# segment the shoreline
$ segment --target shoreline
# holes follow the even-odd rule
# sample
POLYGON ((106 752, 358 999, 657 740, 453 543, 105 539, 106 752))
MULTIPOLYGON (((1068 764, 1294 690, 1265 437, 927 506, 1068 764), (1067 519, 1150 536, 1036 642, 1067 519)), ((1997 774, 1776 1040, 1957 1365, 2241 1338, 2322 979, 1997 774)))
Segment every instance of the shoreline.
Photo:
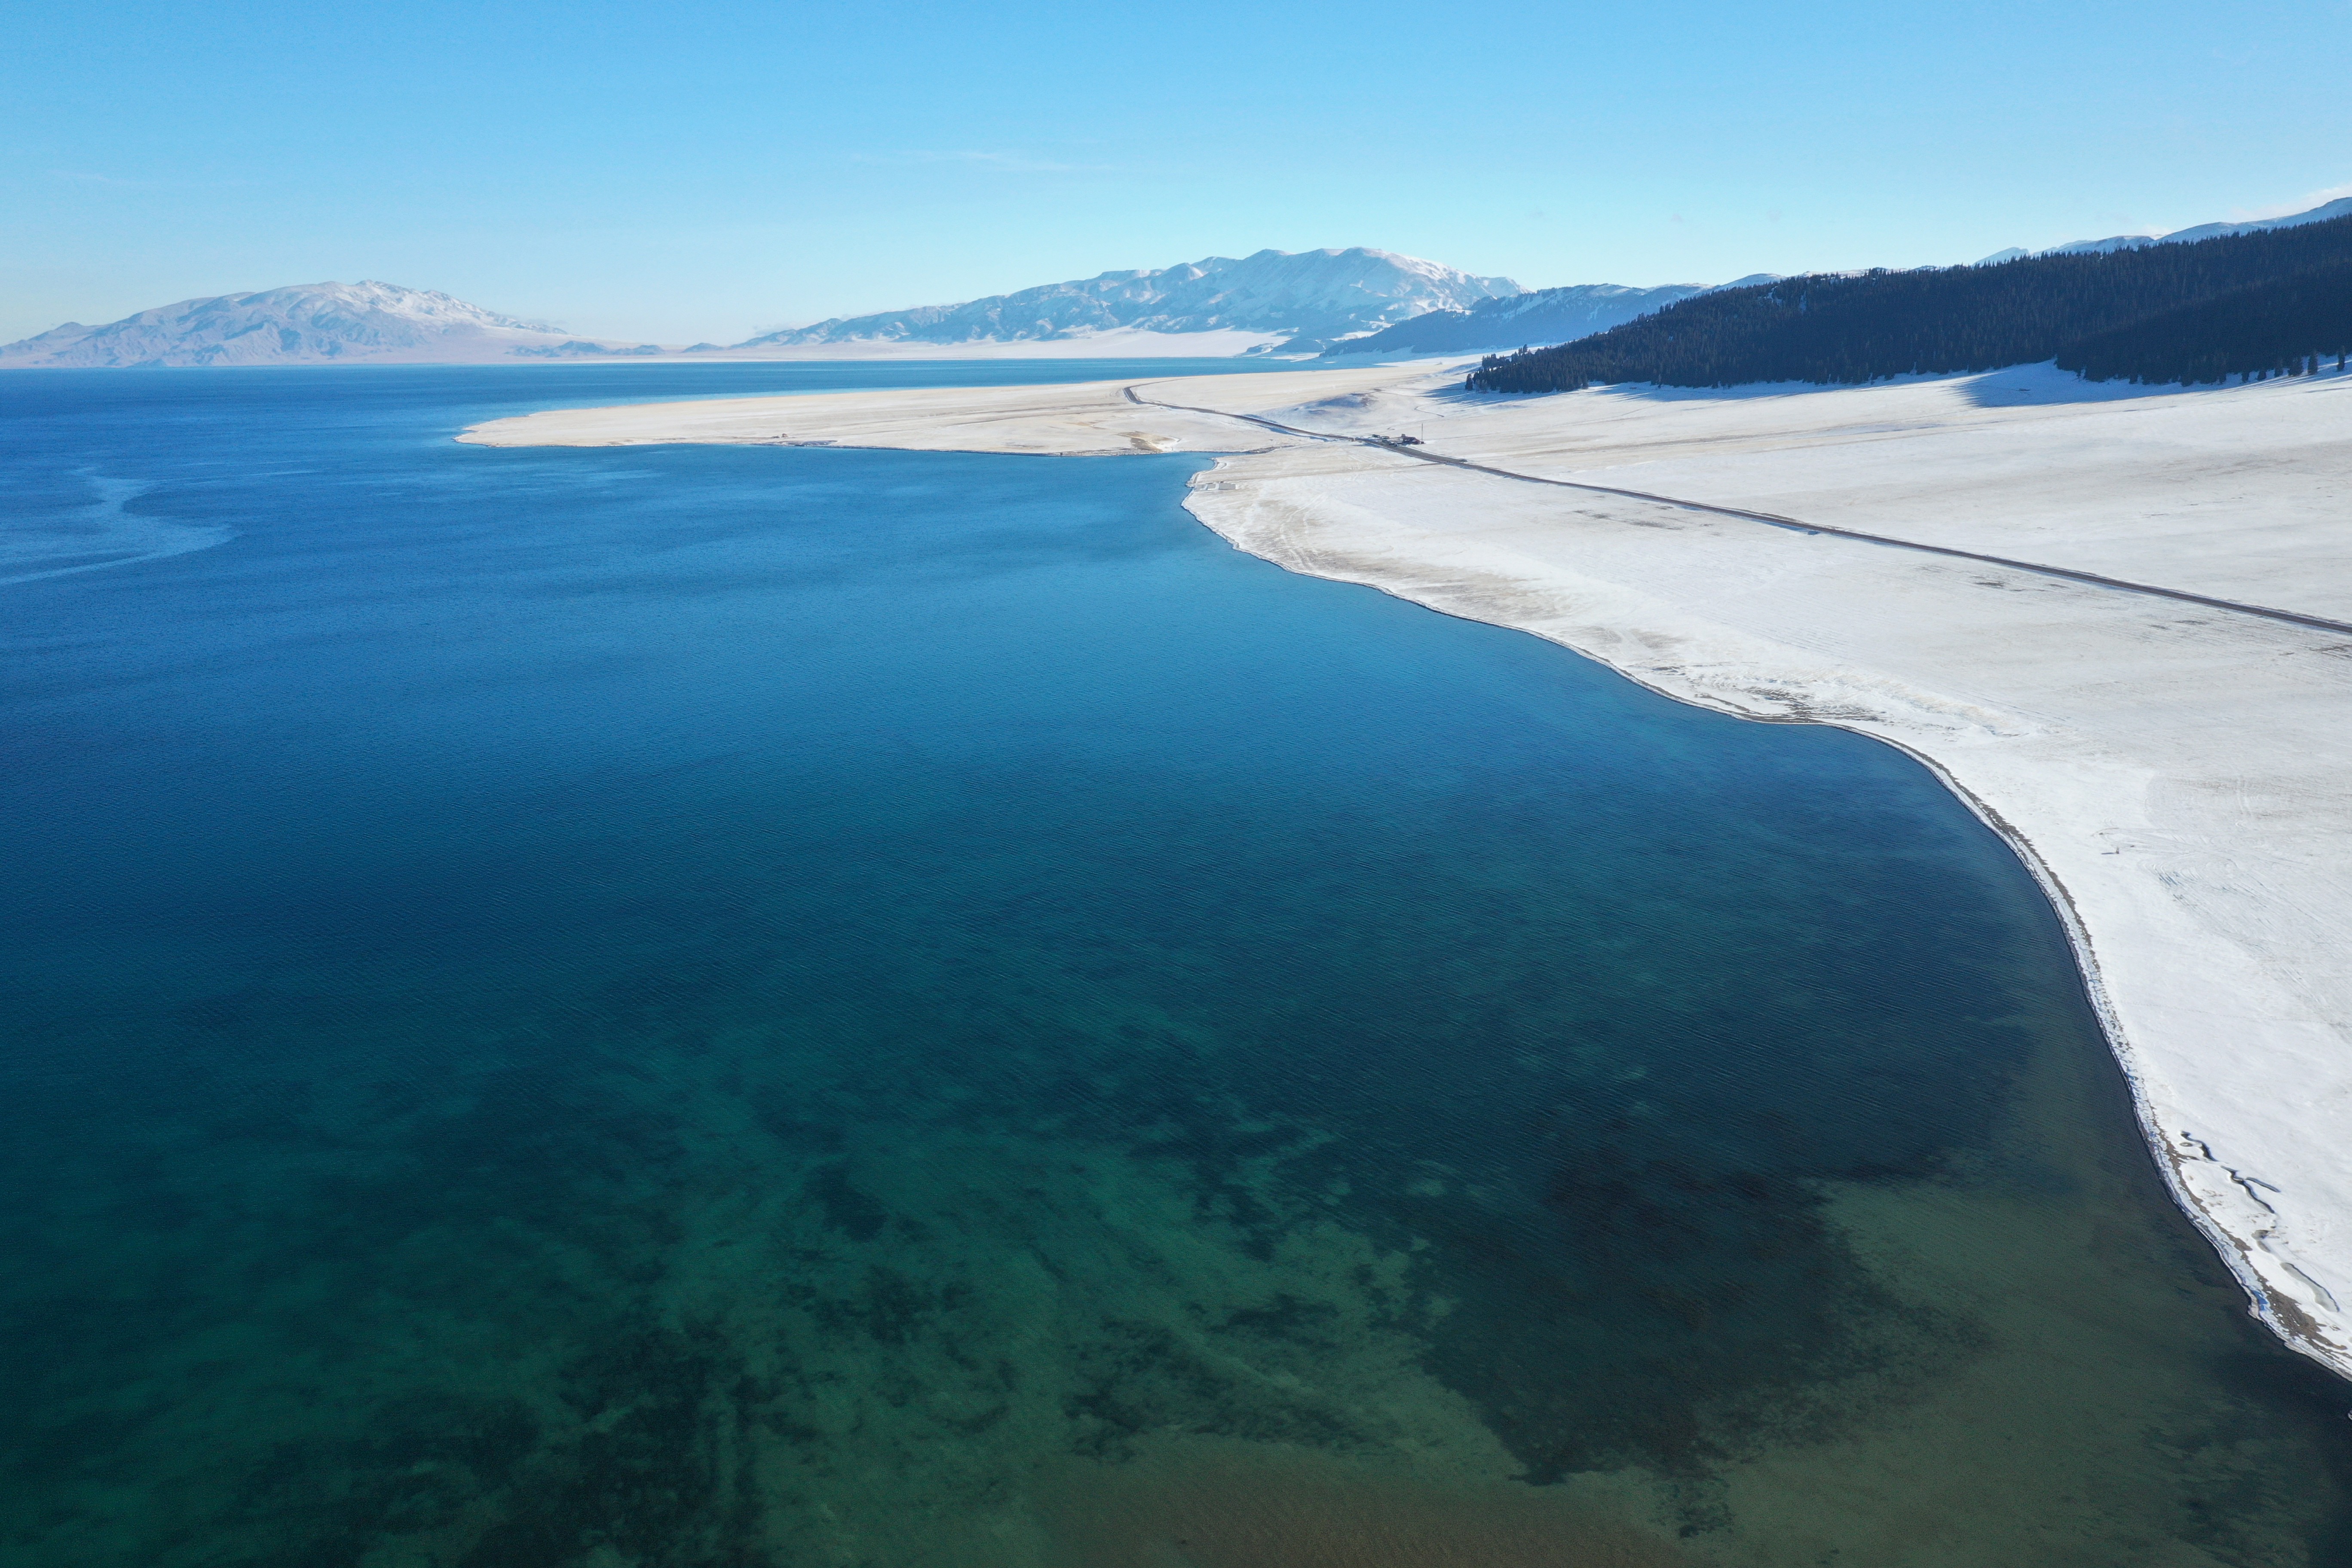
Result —
POLYGON ((1074 455, 1192 451, 1218 459, 1190 484, 1186 510, 1233 545, 1301 574, 1364 584, 1445 614, 1535 634, 1673 700, 1766 722, 1826 722, 1895 746, 1919 762, 2011 847, 2051 902, 2168 1190, 2244 1287, 2252 1313, 2292 1348, 2352 1379, 2352 1184, 2336 1153, 2352 1106, 2352 1030, 2323 955, 2352 948, 2352 796, 2317 784, 2351 761, 2352 662, 2313 642, 2352 616, 2352 548, 2325 541, 2326 502, 2352 468, 2327 393, 2352 414, 2352 380, 2269 384, 2243 395, 2081 390, 2032 369, 1866 388, 1476 397, 1426 364, 1136 383, 832 395, 548 413, 478 426, 458 438, 483 445, 809 444, 1074 455), (2248 549, 2244 526, 2187 532, 2179 492, 2242 501, 2249 440, 2274 447, 2266 551, 2248 549), (1435 464, 1362 440, 1421 420, 1443 431, 1435 464), (2240 603, 2298 606, 2249 626, 2240 603), (1137 399, 1158 385, 1181 389, 1188 405, 1137 399), (2311 501, 2312 528, 2274 522, 2311 501))
MULTIPOLYGON (((2176 1206, 2205 1239, 2248 1296, 2249 1311, 2282 1342, 2352 1384, 2352 1358, 2326 1352, 2311 1342, 2316 1325, 2292 1306, 2284 1317, 2258 1275, 2243 1263, 2243 1242, 2224 1230, 2196 1200, 2181 1175, 2182 1156, 2160 1132, 2157 1109, 2112 999, 2100 961, 2075 900, 2032 839, 1965 784, 1936 757, 1890 735, 1826 719, 1783 717, 1730 710, 1654 681, 1593 650, 1506 621, 1491 620, 1395 592, 1381 584, 1277 563, 1295 574, 1376 589, 1436 614, 1527 633, 1593 662, 1662 699, 1751 722, 1838 727, 1900 752, 1924 769, 2003 843, 2033 881, 2063 931, 2082 991, 2130 1099, 2142 1146, 2176 1206)), ((1195 514, 1195 520, 1245 553, 1255 553, 1195 514)))

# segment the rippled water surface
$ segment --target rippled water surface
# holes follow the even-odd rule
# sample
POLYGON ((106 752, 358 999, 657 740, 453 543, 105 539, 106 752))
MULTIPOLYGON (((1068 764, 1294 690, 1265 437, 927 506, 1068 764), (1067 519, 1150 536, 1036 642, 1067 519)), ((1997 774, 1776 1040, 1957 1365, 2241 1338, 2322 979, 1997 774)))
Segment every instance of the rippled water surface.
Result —
POLYGON ((1194 458, 1054 459, 757 448, 483 450, 449 442, 464 424, 537 406, 842 385, 1069 378, 1068 365, 17 373, 0 377, 8 509, 0 551, 1 1313, 0 1561, 30 1568, 1323 1567, 1327 1565, 2292 1565, 2352 1561, 2346 1391, 2259 1333, 2206 1249, 2166 1206, 2046 908, 2006 850, 1911 762, 1841 731, 1747 724, 1670 704, 1548 644, 1280 571, 1230 550, 1178 509, 1194 458))

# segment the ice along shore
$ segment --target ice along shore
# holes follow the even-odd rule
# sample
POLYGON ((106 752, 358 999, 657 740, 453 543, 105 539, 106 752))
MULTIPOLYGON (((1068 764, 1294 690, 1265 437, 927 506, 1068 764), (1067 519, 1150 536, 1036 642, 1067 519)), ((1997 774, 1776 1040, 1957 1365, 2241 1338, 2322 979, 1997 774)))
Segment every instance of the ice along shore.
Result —
POLYGON ((2352 1377, 2352 375, 2189 392, 2091 386, 2043 367, 1844 389, 1780 386, 1703 392, 1616 387, 1530 399, 1463 394, 1458 372, 1427 365, 1043 386, 851 393, 556 411, 478 425, 458 438, 481 445, 811 444, 1053 455, 1195 451, 1220 459, 1193 480, 1188 509, 1234 545, 1303 574, 1369 584, 1439 610, 1547 637, 1674 698, 1756 720, 1832 723, 1895 743, 1927 764, 2015 847, 2053 899, 2171 1188, 2244 1283, 2258 1315, 2294 1348, 2352 1377))

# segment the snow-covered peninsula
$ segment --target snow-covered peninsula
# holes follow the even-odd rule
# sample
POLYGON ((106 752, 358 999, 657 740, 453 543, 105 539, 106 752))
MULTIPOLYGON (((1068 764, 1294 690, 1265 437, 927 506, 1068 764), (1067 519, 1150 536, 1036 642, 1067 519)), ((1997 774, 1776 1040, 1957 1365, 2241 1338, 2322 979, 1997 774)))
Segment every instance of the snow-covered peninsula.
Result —
POLYGON ((2352 1169, 2340 1155, 2352 1116, 2352 547, 2339 518, 2352 474, 2352 374, 2189 391, 2088 385, 2042 366, 1838 390, 1781 385, 1703 392, 1619 387, 1530 399, 1464 394, 1458 371, 1424 365, 1133 383, 761 398, 552 412, 478 426, 460 439, 496 447, 698 442, 815 444, 1075 455, 1195 450, 1220 459, 1194 480, 1189 509, 1234 544, 1301 573, 1348 581, 1562 643, 1676 699, 1762 721, 1826 722, 1879 737, 1920 757, 2020 850, 2065 920, 2152 1146, 2180 1202, 2238 1273, 2263 1320, 2305 1353, 2352 1376, 2352 1169), (1412 434, 1418 448, 1368 439, 1412 434))

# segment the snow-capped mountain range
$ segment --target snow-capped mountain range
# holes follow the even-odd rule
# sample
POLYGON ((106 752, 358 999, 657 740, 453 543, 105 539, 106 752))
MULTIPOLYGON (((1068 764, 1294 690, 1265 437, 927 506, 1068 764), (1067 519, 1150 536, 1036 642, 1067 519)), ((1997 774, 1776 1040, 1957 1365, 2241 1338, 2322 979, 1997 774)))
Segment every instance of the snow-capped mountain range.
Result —
POLYGON ((378 282, 298 286, 181 301, 95 328, 73 322, 0 349, 0 366, 162 366, 374 362, 446 363, 664 355, 791 358, 928 352, 934 355, 1025 344, 1044 353, 1314 353, 1341 338, 1364 335, 1413 317, 1525 292, 1510 279, 1475 277, 1433 262, 1363 247, 1292 254, 1268 249, 1243 258, 1210 258, 1165 268, 1121 271, 954 304, 874 314, 766 333, 727 349, 705 342, 682 351, 572 337, 552 325, 500 315, 443 294, 378 282))
POLYGON ((0 349, 0 365, 89 366, 242 365, 350 361, 444 363, 505 359, 518 353, 549 353, 572 340, 554 326, 498 314, 442 293, 372 281, 354 284, 323 283, 186 300, 94 327, 72 322, 0 349))
POLYGON ((2042 256, 2111 252, 2161 244, 2188 243, 2216 237, 2293 226, 2352 216, 2352 197, 2342 197, 2297 214, 2236 223, 2220 222, 2200 225, 2159 236, 2128 235, 2071 242, 2036 252, 2015 247, 1983 258, 1977 265, 1992 265, 2033 255, 2042 256))
MULTIPOLYGON (((441 293, 374 281, 305 285, 180 301, 95 327, 73 322, 0 348, 0 367, 115 367, 378 363, 513 363, 536 359, 941 357, 1160 355, 1408 356, 1475 353, 1573 341, 1708 290, 1706 286, 1584 284, 1528 291, 1509 278, 1475 276, 1414 257, 1360 247, 1290 253, 1266 249, 1239 259, 1213 257, 1163 268, 1118 271, 957 303, 870 314, 763 333, 729 348, 701 342, 684 349, 575 337, 549 323, 499 314, 441 293)), ((2210 223, 2161 236, 2119 236, 2063 245, 2040 254, 2100 252, 2288 226, 2352 215, 2352 196, 2294 215, 2240 223, 2210 223)), ((1983 258, 1990 264, 2030 254, 2014 248, 1983 258)), ((1769 280, 1761 273, 1717 288, 1769 280)))
POLYGON ((1266 249, 1240 259, 1213 257, 1160 269, 1119 271, 950 305, 834 320, 754 338, 740 348, 908 341, 940 344, 1063 340, 1111 331, 1246 333, 1260 338, 1256 352, 1309 353, 1435 310, 1459 310, 1483 300, 1524 294, 1521 285, 1507 278, 1476 277, 1426 260, 1366 247, 1294 253, 1266 249))

